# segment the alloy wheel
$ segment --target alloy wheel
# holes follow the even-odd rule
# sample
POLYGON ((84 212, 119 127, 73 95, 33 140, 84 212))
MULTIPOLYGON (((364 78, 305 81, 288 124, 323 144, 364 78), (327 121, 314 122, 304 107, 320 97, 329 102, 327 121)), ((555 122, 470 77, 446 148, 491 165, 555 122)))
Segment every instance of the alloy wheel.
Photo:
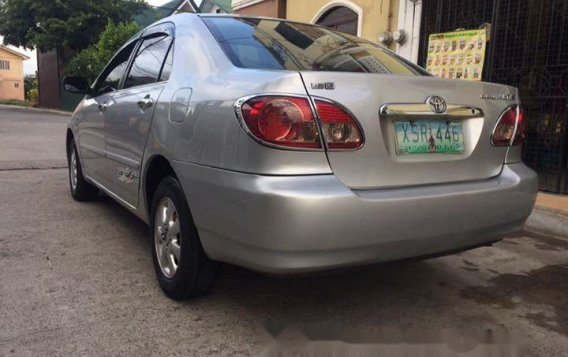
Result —
POLYGON ((159 265, 163 274, 168 278, 173 278, 179 266, 181 249, 181 235, 179 218, 177 210, 172 200, 168 197, 163 197, 159 202, 155 212, 154 227, 154 231, 155 247, 159 265))
POLYGON ((75 148, 74 147, 71 151, 70 162, 70 169, 69 167, 70 173, 70 178, 72 189, 75 191, 77 187, 78 174, 77 161, 77 157, 75 148))

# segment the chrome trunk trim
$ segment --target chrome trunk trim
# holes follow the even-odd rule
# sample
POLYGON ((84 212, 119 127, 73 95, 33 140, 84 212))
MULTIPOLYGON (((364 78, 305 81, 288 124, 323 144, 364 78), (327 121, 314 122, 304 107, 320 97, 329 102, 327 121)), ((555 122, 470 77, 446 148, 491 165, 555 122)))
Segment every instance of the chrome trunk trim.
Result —
POLYGON ((414 117, 412 116, 450 119, 473 118, 483 117, 484 115, 482 110, 478 108, 464 105, 447 104, 447 109, 442 113, 436 113, 432 111, 428 103, 394 103, 392 104, 386 104, 382 105, 379 111, 379 115, 387 117, 392 116, 399 116, 414 117))

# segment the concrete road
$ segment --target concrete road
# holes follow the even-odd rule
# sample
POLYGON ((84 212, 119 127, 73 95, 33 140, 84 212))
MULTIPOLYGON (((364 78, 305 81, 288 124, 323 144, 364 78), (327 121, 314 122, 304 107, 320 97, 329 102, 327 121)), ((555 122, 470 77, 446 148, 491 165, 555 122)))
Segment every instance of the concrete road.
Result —
POLYGON ((65 135, 66 125, 70 117, 47 113, 39 113, 35 111, 9 110, 11 109, 0 108, 0 170, 34 168, 58 168, 67 166, 65 155, 65 135))
POLYGON ((349 329, 363 333, 379 329, 386 336, 411 331, 416 336, 433 336, 451 331, 462 336, 474 336, 489 330, 506 332, 524 339, 527 354, 534 356, 566 356, 568 349, 568 240, 528 234, 511 237, 495 245, 456 255, 426 261, 376 266, 324 276, 281 279, 262 276, 235 267, 223 266, 215 289, 209 297, 180 303, 168 299, 162 294, 154 276, 151 258, 151 242, 145 225, 109 198, 103 197, 92 203, 75 203, 69 195, 63 148, 67 117, 0 110, 0 356, 69 356, 126 355, 139 356, 162 355, 199 356, 216 355, 247 356, 258 353, 268 334, 264 327, 292 323, 303 328, 314 324, 336 338, 331 331, 349 329))

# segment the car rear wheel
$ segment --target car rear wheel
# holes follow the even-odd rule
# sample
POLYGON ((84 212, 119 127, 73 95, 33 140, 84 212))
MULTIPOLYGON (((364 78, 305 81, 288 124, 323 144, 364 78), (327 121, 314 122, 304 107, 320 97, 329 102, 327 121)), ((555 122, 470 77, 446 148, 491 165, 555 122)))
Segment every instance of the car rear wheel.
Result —
POLYGON ((195 226, 183 191, 178 181, 172 177, 166 177, 159 184, 153 196, 151 215, 151 233, 154 241, 153 260, 156 273, 159 283, 166 295, 173 299, 179 300, 206 295, 211 289, 215 279, 215 264, 206 255, 201 245, 197 230, 195 226))
POLYGON ((82 168, 79 158, 74 140, 72 140, 69 146, 68 158, 69 178, 70 190, 73 198, 78 201, 90 201, 96 199, 99 190, 94 186, 86 181, 83 175, 82 168))

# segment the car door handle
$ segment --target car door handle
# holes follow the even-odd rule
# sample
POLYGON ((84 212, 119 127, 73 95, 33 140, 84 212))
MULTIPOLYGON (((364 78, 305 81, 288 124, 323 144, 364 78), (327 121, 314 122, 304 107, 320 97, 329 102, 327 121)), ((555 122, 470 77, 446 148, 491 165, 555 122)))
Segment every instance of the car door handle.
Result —
POLYGON ((148 94, 141 100, 137 102, 137 104, 140 108, 143 111, 149 108, 153 105, 153 102, 149 94, 148 94))

